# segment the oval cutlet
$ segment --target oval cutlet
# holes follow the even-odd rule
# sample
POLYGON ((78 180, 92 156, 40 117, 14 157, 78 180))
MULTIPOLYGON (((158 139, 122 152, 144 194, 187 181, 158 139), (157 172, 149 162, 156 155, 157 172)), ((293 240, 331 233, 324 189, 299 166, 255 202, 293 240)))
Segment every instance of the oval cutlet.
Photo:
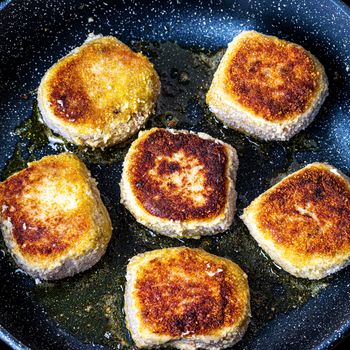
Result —
POLYGON ((350 255, 350 190, 349 179, 334 168, 326 164, 314 163, 289 176, 256 199, 244 212, 243 219, 258 242, 285 270, 297 276, 313 279, 318 279, 338 270, 349 263, 350 255))
POLYGON ((243 336, 249 321, 249 291, 246 275, 237 265, 230 261, 207 253, 197 249, 191 249, 183 247, 157 250, 138 255, 131 260, 128 266, 125 300, 125 306, 127 325, 137 346, 146 346, 169 345, 179 348, 194 349, 198 348, 219 349, 233 345, 243 336))
POLYGON ((327 95, 328 83, 324 69, 320 62, 309 52, 302 47, 293 43, 252 31, 245 31, 236 36, 229 46, 215 74, 206 99, 210 109, 218 118, 231 127, 265 140, 287 140, 306 127, 311 123, 327 95))
POLYGON ((155 103, 160 90, 160 84, 158 76, 152 65, 147 58, 140 53, 133 52, 130 48, 113 37, 103 37, 97 36, 82 45, 60 60, 48 70, 41 82, 38 92, 39 107, 45 122, 48 126, 68 140, 79 145, 88 145, 94 147, 100 147, 109 146, 127 139, 141 128, 154 109, 155 103))
POLYGON ((235 152, 230 146, 203 134, 196 134, 187 132, 161 129, 156 128, 141 134, 139 138, 131 147, 125 161, 121 184, 121 200, 139 221, 158 232, 170 235, 197 235, 206 230, 216 232, 224 229, 232 223, 235 196, 234 191, 235 172, 237 165, 237 160, 235 152), (219 227, 210 227, 212 223, 219 227), (195 227, 190 228, 191 222, 195 227))
POLYGON ((105 251, 111 236, 111 224, 108 213, 100 199, 99 192, 93 179, 83 163, 74 154, 64 153, 56 156, 47 156, 38 161, 30 163, 27 168, 11 176, 0 185, 1 222, 5 241, 11 253, 19 266, 25 271, 35 277, 46 279, 57 279, 72 275, 89 268, 99 260, 105 251))

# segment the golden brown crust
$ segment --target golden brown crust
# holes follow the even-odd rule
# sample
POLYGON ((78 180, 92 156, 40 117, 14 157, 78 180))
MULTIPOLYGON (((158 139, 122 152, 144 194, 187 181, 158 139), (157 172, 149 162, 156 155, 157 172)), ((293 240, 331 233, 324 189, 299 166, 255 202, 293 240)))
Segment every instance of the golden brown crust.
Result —
POLYGON ((83 164, 74 155, 65 154, 58 156, 48 156, 37 162, 31 163, 29 167, 15 174, 0 184, 1 219, 9 221, 12 225, 12 232, 15 243, 22 256, 32 259, 44 259, 48 257, 53 258, 61 255, 73 248, 77 249, 78 244, 87 232, 93 228, 92 206, 92 198, 87 197, 86 193, 90 190, 86 180, 87 172, 83 164), (64 198, 66 192, 71 190, 70 197, 64 198), (57 195, 57 202, 55 203, 50 199, 57 195), (76 185, 78 193, 72 193, 76 185), (63 193, 58 193, 59 188, 63 193), (47 193, 42 191, 47 189, 47 193))
POLYGON ((73 54, 66 57, 61 60, 46 79, 45 84, 48 101, 56 118, 76 126, 82 125, 92 127, 103 127, 112 121, 119 122, 127 122, 133 114, 139 113, 150 107, 146 104, 151 101, 151 108, 153 108, 153 103, 159 89, 159 79, 151 64, 146 57, 141 54, 133 52, 129 47, 112 37, 103 37, 90 41, 79 48, 79 54, 73 54))
POLYGON ((273 37, 250 31, 236 46, 227 69, 226 87, 232 97, 245 108, 251 111, 256 115, 268 121, 282 121, 290 119, 305 112, 310 106, 319 88, 321 74, 320 69, 315 63, 314 57, 301 46, 273 37))
POLYGON ((153 258, 140 268, 135 286, 135 292, 137 297, 143 324, 156 334, 174 337, 190 337, 194 335, 210 335, 215 334, 217 330, 221 330, 240 323, 247 312, 247 297, 249 300, 249 292, 243 272, 231 262, 211 255, 202 251, 187 248, 167 249, 166 254, 153 258))
POLYGON ((259 212, 256 216, 258 227, 277 244, 304 256, 318 255, 333 256, 350 249, 350 191, 349 186, 343 178, 330 170, 326 165, 318 164, 306 168, 294 174, 263 195, 259 204, 259 212))
POLYGON ((213 140, 204 139, 195 134, 185 133, 173 133, 163 129, 157 129, 139 143, 132 162, 129 167, 129 180, 135 196, 146 211, 155 216, 168 219, 181 221, 197 219, 207 219, 219 215, 225 208, 228 184, 226 179, 227 155, 224 145, 213 140))

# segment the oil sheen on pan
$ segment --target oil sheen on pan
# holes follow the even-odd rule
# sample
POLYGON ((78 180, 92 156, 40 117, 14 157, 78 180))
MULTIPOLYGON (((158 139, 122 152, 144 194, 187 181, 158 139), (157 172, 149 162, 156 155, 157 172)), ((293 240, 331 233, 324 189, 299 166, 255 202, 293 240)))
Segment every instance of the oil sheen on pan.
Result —
POLYGON ((349 54, 350 23, 349 10, 338 2, 318 1, 278 3, 267 1, 218 1, 215 5, 186 1, 164 3, 159 1, 125 3, 107 0, 103 1, 49 3, 38 0, 9 3, 1 12, 1 53, 0 133, 1 137, 0 164, 2 179, 25 167, 26 162, 67 150, 76 153, 85 163, 98 182, 102 198, 111 216, 114 229, 113 237, 104 258, 91 270, 63 281, 40 283, 23 274, 13 263, 1 239, 0 244, 0 324, 24 344, 34 349, 110 349, 134 346, 124 324, 122 296, 128 259, 137 254, 154 249, 185 245, 231 259, 241 266, 248 275, 251 292, 252 321, 244 338, 235 349, 299 349, 301 339, 305 348, 327 349, 349 330, 350 299, 349 268, 323 280, 312 282, 292 277, 278 268, 261 251, 238 217, 226 233, 197 240, 178 240, 154 234, 137 223, 119 202, 118 184, 121 175, 122 163, 131 141, 103 150, 93 150, 68 143, 50 132, 39 120, 35 98, 41 77, 52 64, 82 42, 91 33, 116 36, 136 51, 142 51, 154 65, 161 81, 162 88, 155 115, 147 123, 146 128, 165 127, 203 132, 230 144, 237 150, 240 166, 237 176, 237 205, 238 215, 254 198, 288 174, 316 161, 328 162, 348 175, 350 167, 349 144, 350 59, 349 54), (287 142, 262 142, 223 127, 208 110, 205 104, 205 95, 227 43, 242 30, 255 30, 297 43, 313 53, 325 67, 330 84, 329 95, 314 122, 305 130, 287 142))

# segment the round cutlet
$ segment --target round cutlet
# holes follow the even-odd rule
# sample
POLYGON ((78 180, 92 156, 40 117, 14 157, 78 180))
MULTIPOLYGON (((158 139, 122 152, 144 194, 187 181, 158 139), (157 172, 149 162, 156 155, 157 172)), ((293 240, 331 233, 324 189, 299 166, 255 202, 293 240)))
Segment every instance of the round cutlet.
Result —
POLYGON ((180 348, 193 349, 199 348, 214 349, 221 349, 232 345, 241 339, 248 325, 250 312, 249 289, 246 276, 239 266, 229 260, 215 256, 198 249, 182 247, 157 250, 138 255, 130 260, 127 272, 127 282, 125 298, 125 306, 127 325, 137 346, 145 346, 168 345, 180 348))
POLYGON ((13 175, 0 184, 0 219, 5 242, 18 265, 30 275, 44 279, 57 279, 66 277, 87 269, 94 265, 104 253, 111 237, 112 229, 109 215, 101 199, 95 183, 84 164, 73 154, 63 153, 56 156, 48 156, 29 164, 27 168, 13 175))
POLYGON ((106 147, 124 141, 140 129, 154 110, 156 100, 160 90, 160 80, 150 61, 143 54, 133 52, 130 48, 115 38, 110 36, 105 37, 97 36, 88 39, 85 43, 60 60, 47 71, 40 84, 38 92, 38 103, 44 122, 54 131, 63 136, 68 140, 79 145, 86 145, 94 147, 106 147))
POLYGON ((211 85, 206 97, 207 104, 216 117, 228 126, 235 129, 264 140, 277 140, 286 141, 305 128, 313 121, 328 93, 328 80, 322 64, 309 52, 299 45, 271 36, 266 35, 253 31, 243 31, 232 40, 216 71, 211 85))
POLYGON ((244 220, 259 243, 284 269, 297 276, 315 279, 321 278, 340 269, 349 263, 350 255, 350 188, 349 179, 334 168, 326 164, 314 163, 287 177, 262 195, 249 206, 243 216, 244 220))
POLYGON ((270 121, 282 121, 303 113, 309 108, 319 88, 321 72, 310 53, 300 46, 289 42, 268 36, 258 34, 249 36, 237 45, 230 59, 228 68, 227 87, 231 94, 242 106, 253 111, 255 115, 270 121))
POLYGON ((320 254, 332 256, 339 251, 346 250, 350 252, 350 193, 349 184, 336 174, 321 166, 314 166, 306 169, 300 173, 296 174, 280 184, 274 191, 264 197, 261 203, 263 210, 259 216, 259 221, 262 228, 269 231, 273 239, 281 245, 291 248, 297 252, 306 255, 320 254))
MULTIPOLYGON (((132 144, 125 161, 121 184, 122 190, 122 201, 140 222, 161 233, 172 235, 186 233, 185 224, 193 224, 199 229, 196 235, 200 234, 200 225, 207 225, 209 231, 211 224, 229 219, 227 223, 222 225, 226 227, 232 222, 232 207, 228 208, 234 201, 234 185, 237 162, 235 151, 230 146, 203 134, 196 134, 188 132, 153 128, 145 132, 132 144), (183 227, 173 229, 168 232, 168 227, 176 225, 176 223, 181 223, 183 227)), ((214 231, 222 230, 224 227, 217 227, 214 231)))

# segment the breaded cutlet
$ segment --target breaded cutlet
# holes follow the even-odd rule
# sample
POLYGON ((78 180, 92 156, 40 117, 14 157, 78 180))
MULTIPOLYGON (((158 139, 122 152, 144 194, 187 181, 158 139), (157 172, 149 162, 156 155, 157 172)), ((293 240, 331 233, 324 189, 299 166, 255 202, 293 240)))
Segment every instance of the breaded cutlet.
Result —
POLYGON ((296 276, 311 279, 320 279, 345 267, 350 261, 350 179, 335 168, 327 164, 321 163, 313 163, 287 177, 254 200, 244 211, 242 219, 255 239, 264 251, 279 265, 288 272, 296 276))
POLYGON ((133 52, 128 46, 111 36, 92 36, 83 45, 75 49, 52 66, 43 77, 38 90, 38 105, 44 121, 53 131, 61 135, 69 141, 79 145, 85 145, 93 147, 105 147, 119 143, 127 139, 139 130, 154 111, 156 100, 160 91, 160 83, 158 75, 150 61, 143 54, 133 52))
POLYGON ((150 348, 162 346, 170 346, 175 348, 188 350, 203 349, 215 350, 230 347, 241 339, 247 328, 250 317, 250 297, 247 276, 238 265, 229 260, 208 253, 202 250, 182 247, 155 250, 140 254, 131 259, 127 268, 127 281, 125 289, 125 304, 126 324, 136 345, 141 348, 145 347, 150 348))
POLYGON ((236 199, 235 184, 238 161, 235 149, 227 144, 206 134, 177 130, 155 128, 140 133, 138 139, 133 142, 125 158, 121 182, 121 201, 140 223, 159 233, 172 237, 188 237, 197 238, 202 235, 211 235, 226 230, 232 223, 235 211, 235 203, 236 199))
POLYGON ((75 155, 68 153, 64 153, 57 155, 47 156, 39 160, 28 164, 28 167, 14 174, 0 184, 0 219, 4 240, 11 254, 19 267, 32 276, 48 280, 64 278, 85 270, 94 265, 104 254, 111 237, 112 229, 109 215, 101 199, 95 181, 91 176, 85 165, 75 155))
POLYGON ((299 45, 254 31, 244 31, 234 38, 223 57, 215 74, 210 88, 207 94, 206 101, 211 111, 225 124, 230 127, 264 140, 288 140, 311 123, 318 112, 328 92, 328 80, 323 67, 316 57, 299 45))

